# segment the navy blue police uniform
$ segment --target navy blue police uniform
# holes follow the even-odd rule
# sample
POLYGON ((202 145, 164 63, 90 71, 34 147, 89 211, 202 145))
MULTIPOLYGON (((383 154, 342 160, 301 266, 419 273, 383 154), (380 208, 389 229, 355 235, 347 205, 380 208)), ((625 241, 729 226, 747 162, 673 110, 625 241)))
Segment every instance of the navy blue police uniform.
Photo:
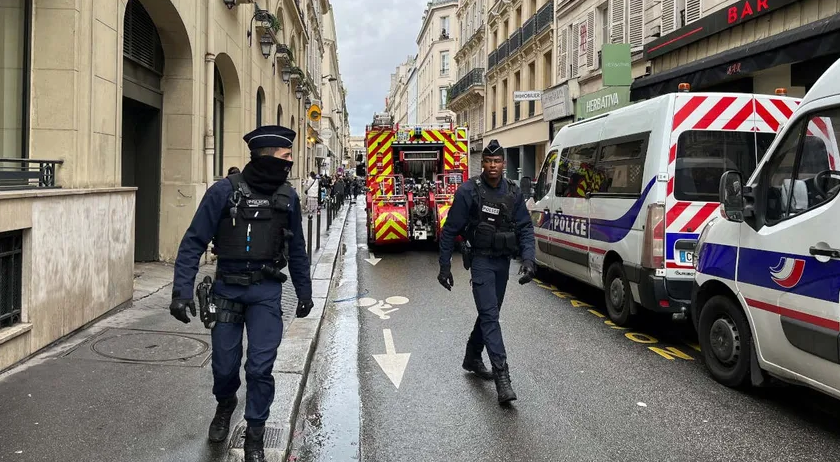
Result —
MULTIPOLYGON (((515 400, 516 396, 511 388, 505 347, 499 322, 499 312, 504 299, 512 257, 521 257, 523 263, 521 284, 528 282, 535 271, 535 248, 534 228, 521 191, 512 181, 502 178, 496 187, 490 186, 483 174, 472 178, 458 188, 441 234, 439 263, 441 268, 439 280, 448 290, 454 282, 451 275, 451 260, 456 235, 460 235, 466 238, 464 257, 470 264, 472 290, 478 313, 473 329, 467 343, 463 368, 487 379, 493 378, 496 382, 500 403, 515 400), (480 357, 485 346, 494 372, 488 371, 480 357)), ((483 156, 504 156, 504 151, 494 139, 483 152, 483 156)))
POLYGON ((297 317, 306 317, 313 306, 309 263, 303 234, 300 204, 297 194, 286 180, 292 161, 259 154, 267 148, 291 148, 296 132, 280 126, 262 126, 244 137, 252 154, 252 161, 241 171, 217 182, 207 190, 180 245, 174 271, 172 314, 183 322, 189 322, 184 304, 195 314, 193 290, 200 259, 211 241, 218 256, 215 281, 212 286, 212 301, 218 311, 211 331, 212 351, 213 392, 218 402, 216 416, 211 424, 209 439, 214 442, 224 441, 228 435, 230 419, 237 403, 236 394, 240 386, 240 370, 243 353, 243 330, 247 329, 246 390, 245 419, 249 425, 246 434, 246 460, 262 460, 262 431, 274 398, 275 387, 272 370, 283 333, 281 305, 282 283, 287 278, 279 271, 287 264, 299 303, 297 317))

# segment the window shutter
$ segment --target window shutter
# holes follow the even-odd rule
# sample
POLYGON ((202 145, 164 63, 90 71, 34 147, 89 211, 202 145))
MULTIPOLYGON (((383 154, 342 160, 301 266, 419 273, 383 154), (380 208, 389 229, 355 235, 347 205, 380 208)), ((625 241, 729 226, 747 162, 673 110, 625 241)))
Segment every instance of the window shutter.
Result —
POLYGON ((559 45, 558 50, 558 61, 559 73, 558 71, 559 80, 563 81, 569 78, 568 47, 568 27, 563 27, 560 31, 559 45))
POLYGON ((661 30, 661 37, 675 30, 676 9, 675 0, 662 0, 661 30))
POLYGON ((644 0, 629 0, 628 38, 632 48, 633 47, 640 47, 644 45, 644 15, 645 7, 644 0))
POLYGON ((686 23, 688 24, 698 20, 701 18, 702 5, 701 0, 686 0, 686 23))
POLYGON ((611 26, 610 30, 611 32, 610 43, 625 43, 625 0, 610 0, 610 6, 611 26))
POLYGON ((587 16, 586 31, 587 31, 586 42, 587 40, 586 49, 586 66, 591 69, 595 67, 595 52, 594 48, 595 26, 595 11, 590 11, 587 16))
POLYGON ((569 75, 570 79, 579 76, 579 53, 580 55, 579 47, 580 49, 579 38, 580 38, 579 29, 580 24, 574 24, 572 28, 572 33, 570 53, 571 59, 571 71, 569 75))

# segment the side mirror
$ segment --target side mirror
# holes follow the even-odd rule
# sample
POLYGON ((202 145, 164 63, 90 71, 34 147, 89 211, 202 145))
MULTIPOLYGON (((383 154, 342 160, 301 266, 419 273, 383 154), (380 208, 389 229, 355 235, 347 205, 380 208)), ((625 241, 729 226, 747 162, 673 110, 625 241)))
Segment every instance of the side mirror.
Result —
POLYGON ((741 173, 737 171, 726 171, 721 177, 719 188, 720 200, 725 218, 730 221, 737 222, 743 222, 744 218, 745 202, 743 190, 743 181, 741 173))
POLYGON ((533 196, 531 177, 523 177, 520 181, 520 188, 522 192, 523 196, 526 201, 533 196))

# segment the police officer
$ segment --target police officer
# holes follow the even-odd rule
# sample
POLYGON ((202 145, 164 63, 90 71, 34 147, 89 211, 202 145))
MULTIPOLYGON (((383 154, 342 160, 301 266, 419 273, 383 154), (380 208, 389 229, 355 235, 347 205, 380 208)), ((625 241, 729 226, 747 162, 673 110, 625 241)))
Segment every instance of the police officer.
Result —
POLYGON ((264 427, 275 392, 272 370, 283 331, 280 302, 282 283, 287 277, 279 271, 288 263, 298 301, 296 317, 306 317, 313 307, 309 263, 305 247, 298 196, 286 179, 293 164, 291 149, 296 133, 282 126, 263 126, 244 136, 251 152, 251 160, 241 171, 217 182, 207 190, 181 243, 175 265, 171 315, 185 323, 191 322, 186 310, 196 317, 193 289, 200 259, 212 238, 218 259, 212 298, 217 310, 215 315, 202 311, 201 318, 208 326, 215 321, 211 331, 212 349, 213 392, 217 401, 216 413, 209 427, 209 441, 222 443, 228 436, 231 417, 238 403, 236 395, 240 382, 243 330, 247 328, 246 393, 245 418, 247 422, 244 447, 246 462, 264 461, 263 443, 264 427))
POLYGON ((502 177, 505 165, 504 149, 493 139, 482 152, 482 173, 459 186, 441 234, 438 281, 449 291, 454 284, 451 268, 451 259, 456 235, 463 235, 467 241, 464 258, 470 263, 472 290, 479 315, 466 345, 466 352, 462 367, 485 379, 494 379, 500 404, 517 399, 511 384, 499 319, 499 313, 506 289, 511 258, 521 256, 522 262, 520 284, 528 283, 535 273, 534 229, 521 192, 515 183, 502 177), (486 346, 492 369, 492 374, 484 365, 481 354, 486 346))

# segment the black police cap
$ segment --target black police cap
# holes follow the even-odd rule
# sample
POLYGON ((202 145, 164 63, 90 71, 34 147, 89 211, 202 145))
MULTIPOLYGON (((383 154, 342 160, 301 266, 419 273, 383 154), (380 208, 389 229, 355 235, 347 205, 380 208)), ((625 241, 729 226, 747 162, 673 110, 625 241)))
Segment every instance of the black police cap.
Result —
POLYGON ((505 150, 500 145, 496 139, 492 139, 484 149, 482 153, 482 157, 487 156, 498 156, 505 157, 505 150))
POLYGON ((250 151, 255 151, 262 148, 291 148, 294 140, 296 136, 296 132, 288 128, 277 125, 268 125, 259 127, 244 136, 243 139, 248 145, 250 151))

